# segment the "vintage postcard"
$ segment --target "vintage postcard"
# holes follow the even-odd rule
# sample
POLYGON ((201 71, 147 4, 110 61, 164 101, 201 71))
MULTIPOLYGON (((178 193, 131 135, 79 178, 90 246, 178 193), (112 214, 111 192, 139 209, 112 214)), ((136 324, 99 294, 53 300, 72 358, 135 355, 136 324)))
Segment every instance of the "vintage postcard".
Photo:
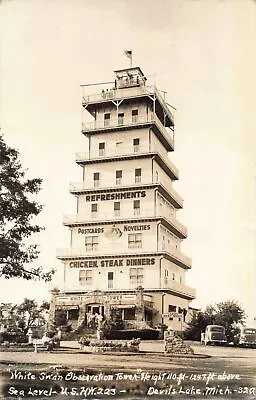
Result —
POLYGON ((255 136, 256 2, 251 0, 23 0, 1 0, 0 5, 1 29, 0 238, 0 398, 4 400, 127 399, 256 399, 256 141, 255 136))

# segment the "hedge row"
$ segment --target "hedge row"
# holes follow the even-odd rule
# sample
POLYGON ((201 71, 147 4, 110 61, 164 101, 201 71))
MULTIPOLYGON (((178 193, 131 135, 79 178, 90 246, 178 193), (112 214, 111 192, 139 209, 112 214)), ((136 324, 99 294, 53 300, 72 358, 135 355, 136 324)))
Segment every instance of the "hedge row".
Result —
POLYGON ((28 342, 28 338, 25 334, 19 333, 3 332, 1 333, 0 334, 0 343, 7 341, 9 342, 22 343, 26 343, 28 342))
POLYGON ((133 329, 129 330, 114 330, 105 334, 106 339, 114 340, 115 339, 120 339, 129 340, 139 338, 142 340, 151 340, 158 339, 159 337, 159 330, 149 329, 136 330, 133 329))

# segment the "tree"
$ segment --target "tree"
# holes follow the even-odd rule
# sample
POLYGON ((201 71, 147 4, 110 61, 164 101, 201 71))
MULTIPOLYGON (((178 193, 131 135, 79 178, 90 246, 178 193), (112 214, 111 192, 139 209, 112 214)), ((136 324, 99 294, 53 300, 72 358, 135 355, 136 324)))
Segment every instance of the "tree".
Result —
POLYGON ((120 309, 116 308, 112 307, 114 308, 111 308, 109 317, 103 321, 102 326, 102 328, 103 336, 107 338, 113 331, 122 330, 124 327, 124 322, 123 322, 121 313, 120 309))
POLYGON ((55 314, 55 326, 58 327, 66 325, 68 321, 67 316, 67 311, 63 310, 57 310, 55 314))
POLYGON ((204 312, 194 313, 187 329, 184 334, 184 337, 187 339, 197 340, 200 341, 201 337, 201 333, 205 331, 205 327, 208 325, 213 324, 214 319, 213 318, 212 314, 208 312, 208 309, 204 312))
POLYGON ((13 312, 13 317, 15 321, 16 326, 21 329, 26 334, 29 328, 38 327, 44 326, 48 318, 48 311, 50 307, 49 303, 45 301, 40 305, 35 301, 25 298, 23 302, 20 305, 16 306, 13 312))
POLYGON ((27 342, 28 338, 28 330, 33 327, 33 335, 39 335, 39 338, 42 334, 42 332, 46 327, 46 323, 48 319, 50 303, 44 301, 40 306, 36 301, 25 298, 23 302, 19 305, 14 305, 8 304, 8 310, 6 314, 6 306, 5 309, 5 315, 1 314, 0 317, 0 324, 2 328, 0 335, 0 342, 6 340, 6 341, 22 343, 20 342, 27 342))
POLYGON ((235 301, 227 301, 225 302, 217 303, 215 317, 215 322, 217 325, 221 325, 225 327, 226 334, 228 341, 233 341, 234 335, 238 333, 239 329, 238 327, 240 323, 243 325, 246 317, 245 312, 235 301))
POLYGON ((245 312, 234 300, 230 300, 225 302, 221 302, 217 304, 212 306, 208 306, 205 311, 194 314, 185 333, 185 336, 187 339, 200 340, 202 331, 204 332, 207 325, 215 324, 224 326, 226 331, 226 335, 229 342, 233 341, 235 333, 237 333, 239 324, 244 324, 245 320, 245 312))
POLYGON ((26 269, 25 265, 34 261, 38 258, 39 253, 37 244, 28 244, 28 239, 32 234, 40 232, 43 228, 36 224, 32 224, 32 219, 40 213, 42 206, 32 199, 33 195, 38 193, 41 187, 42 180, 38 178, 30 179, 26 179, 19 158, 19 154, 17 150, 6 145, 0 134, 0 230, 0 276, 6 278, 17 277, 21 277, 28 280, 33 279, 43 279, 46 281, 50 281, 54 270, 44 273, 41 267, 26 269))

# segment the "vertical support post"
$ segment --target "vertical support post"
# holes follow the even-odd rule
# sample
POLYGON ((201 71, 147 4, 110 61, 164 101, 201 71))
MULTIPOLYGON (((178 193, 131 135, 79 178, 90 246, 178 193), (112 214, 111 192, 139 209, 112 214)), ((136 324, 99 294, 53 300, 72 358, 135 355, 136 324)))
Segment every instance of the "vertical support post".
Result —
POLYGON ((145 309, 143 295, 143 289, 140 285, 139 287, 135 289, 136 300, 135 301, 135 318, 136 322, 141 322, 145 320, 145 309))
POLYGON ((49 318, 47 324, 47 329, 50 329, 55 323, 56 304, 57 300, 57 295, 58 295, 60 291, 57 289, 53 289, 51 292, 52 296, 50 304, 49 314, 49 318))
POLYGON ((82 325, 85 321, 86 311, 86 304, 84 303, 80 305, 79 308, 78 320, 77 324, 78 326, 82 325))

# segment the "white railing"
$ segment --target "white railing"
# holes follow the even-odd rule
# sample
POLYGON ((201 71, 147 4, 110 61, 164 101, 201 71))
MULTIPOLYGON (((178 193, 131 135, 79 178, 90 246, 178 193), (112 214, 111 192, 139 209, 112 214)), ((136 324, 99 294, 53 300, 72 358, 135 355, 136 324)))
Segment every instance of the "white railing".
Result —
POLYGON ((164 183, 160 180, 153 179, 152 183, 147 181, 148 182, 141 181, 141 183, 135 183, 134 180, 130 181, 127 181, 121 185, 117 185, 115 184, 115 180, 107 181, 109 180, 99 181, 95 181, 98 183, 92 182, 94 181, 88 182, 80 182, 70 183, 69 189, 71 193, 83 192, 83 191, 95 189, 103 189, 105 188, 106 190, 110 188, 127 188, 127 186, 132 185, 140 186, 146 185, 157 184, 161 184, 164 188, 178 204, 182 207, 183 203, 183 200, 181 196, 170 186, 168 186, 168 190, 166 187, 164 183))
POLYGON ((175 176, 178 178, 179 174, 179 170, 171 161, 167 155, 162 152, 160 152, 158 148, 153 144, 149 145, 138 145, 134 146, 130 145, 125 145, 120 148, 107 148, 93 151, 85 152, 76 152, 76 162, 80 162, 102 158, 102 159, 106 158, 110 158, 124 156, 133 156, 143 154, 153 153, 157 153, 159 157, 163 159, 166 164, 175 176))
POLYGON ((191 265, 192 261, 190 257, 186 256, 181 252, 177 250, 166 246, 166 250, 163 250, 166 252, 170 254, 175 259, 180 262, 186 266, 191 267, 191 265))
POLYGON ((99 130, 103 130, 120 127, 127 127, 153 123, 155 123, 158 129, 161 133, 171 145, 173 149, 174 144, 173 141, 173 131, 170 129, 167 130, 159 119, 156 114, 152 113, 151 114, 138 116, 138 118, 134 119, 130 115, 129 119, 126 115, 123 119, 117 118, 113 118, 106 120, 97 120, 89 122, 82 122, 82 131, 83 133, 99 130))
POLYGON ((93 189, 105 188, 105 189, 114 187, 118 189, 119 188, 125 188, 128 186, 133 185, 148 184, 148 179, 146 182, 146 179, 141 179, 141 182, 137 182, 136 183, 134 179, 127 179, 126 177, 125 181, 123 178, 122 183, 123 184, 116 184, 116 180, 115 179, 111 180, 107 180, 101 179, 103 180, 90 181, 71 183, 70 184, 70 191, 73 192, 86 190, 93 189))
POLYGON ((167 211, 160 214, 157 211, 155 214, 153 207, 151 209, 145 209, 141 208, 140 213, 135 215, 132 209, 129 214, 126 209, 125 212, 121 210, 119 216, 115 216, 114 210, 107 212, 99 212, 95 213, 96 215, 89 214, 64 215, 63 220, 64 224, 68 225, 69 224, 84 223, 88 223, 98 221, 112 221, 118 224, 118 220, 123 220, 129 218, 135 220, 130 223, 136 222, 138 217, 144 217, 152 218, 150 217, 158 218, 165 217, 168 222, 177 230, 185 236, 187 235, 187 231, 186 227, 182 224, 174 217, 169 213, 167 211))
MULTIPOLYGON (((56 254, 57 258, 64 258, 93 256, 97 257, 97 255, 101 254, 102 256, 102 248, 100 251, 100 247, 99 245, 97 249, 89 251, 86 251, 85 246, 84 247, 76 248, 68 248, 58 249, 56 250, 56 254)), ((186 256, 182 253, 179 251, 175 249, 170 248, 164 251, 167 253, 175 259, 187 267, 191 267, 191 258, 186 256)), ((113 244, 109 246, 104 246, 104 255, 109 256, 113 255, 113 244)), ((119 254, 121 250, 123 255, 131 255, 132 252, 133 254, 133 250, 137 250, 136 248, 132 249, 131 248, 129 253, 122 252, 121 248, 119 247, 118 246, 118 250, 119 254)), ((152 251, 157 253, 153 248, 152 251)), ((148 252, 147 249, 146 252, 148 252)))
POLYGON ((111 117, 110 119, 104 120, 103 118, 100 120, 96 120, 89 122, 82 122, 82 130, 85 131, 90 131, 94 130, 111 128, 121 126, 119 127, 126 126, 135 125, 149 123, 155 120, 154 115, 155 114, 149 113, 151 114, 140 115, 135 118, 131 116, 129 117, 125 115, 123 118, 115 118, 111 117))
POLYGON ((116 88, 112 88, 108 90, 105 90, 100 93, 98 93, 87 95, 83 95, 82 100, 82 105, 86 105, 89 103, 101 102, 111 100, 134 97, 145 95, 155 95, 158 99, 161 104, 167 109, 169 114, 172 121, 174 121, 174 117, 172 112, 167 106, 162 96, 158 90, 155 86, 149 86, 141 85, 143 86, 127 87, 122 89, 116 88))
POLYGON ((186 238, 187 234, 187 228, 177 220, 174 216, 170 215, 170 213, 164 211, 159 215, 157 215, 157 216, 166 218, 169 223, 177 230, 182 233, 186 238))
POLYGON ((183 205, 183 198, 170 186, 168 186, 168 190, 165 186, 165 183, 160 181, 158 182, 154 180, 153 179, 153 183, 158 183, 162 184, 162 185, 164 188, 178 204, 182 207, 183 205))
POLYGON ((177 291, 177 292, 186 294, 192 297, 195 297, 196 292, 195 289, 190 287, 186 285, 175 281, 170 278, 164 278, 164 280, 163 287, 177 291))

